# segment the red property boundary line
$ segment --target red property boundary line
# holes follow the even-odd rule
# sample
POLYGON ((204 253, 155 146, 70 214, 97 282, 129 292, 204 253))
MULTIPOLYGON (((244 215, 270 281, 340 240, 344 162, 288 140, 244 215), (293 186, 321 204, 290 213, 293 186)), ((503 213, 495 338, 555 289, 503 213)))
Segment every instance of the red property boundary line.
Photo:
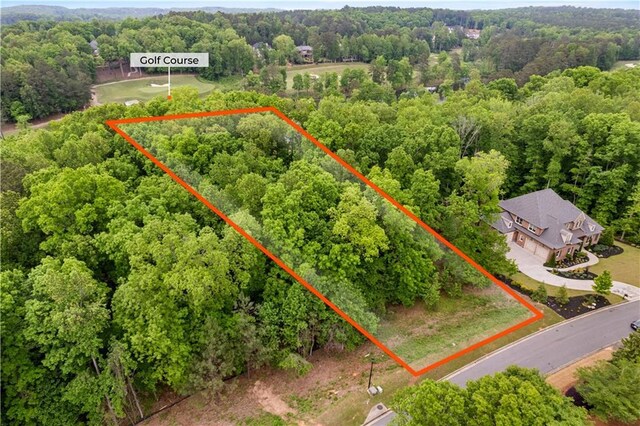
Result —
POLYGON ((106 121, 106 124, 170 176, 174 180, 215 213, 296 280, 326 304, 394 360, 414 376, 419 376, 452 360, 457 358, 542 318, 543 314, 508 286, 496 278, 438 233, 338 156, 306 131, 300 126, 274 107, 258 107, 251 108, 148 117, 132 118, 106 121), (413 369, 397 355, 355 321, 288 266, 279 258, 233 221, 149 152, 118 126, 124 124, 183 119, 241 114, 272 112, 310 141, 317 147, 330 156, 354 175, 422 227, 444 245, 450 249, 516 300, 534 315, 526 320, 465 348, 419 370, 413 369))

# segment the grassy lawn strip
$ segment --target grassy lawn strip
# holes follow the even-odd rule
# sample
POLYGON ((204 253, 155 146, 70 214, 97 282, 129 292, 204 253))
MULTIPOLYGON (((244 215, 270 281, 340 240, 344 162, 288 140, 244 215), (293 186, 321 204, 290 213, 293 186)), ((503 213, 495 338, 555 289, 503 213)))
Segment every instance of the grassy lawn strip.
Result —
MULTIPOLYGON (((521 283, 525 287, 531 290, 536 290, 541 283, 541 282, 535 280, 520 272, 512 276, 513 280, 521 283)), ((550 285, 545 283, 544 285, 549 296, 557 296, 560 287, 550 285)), ((589 294, 597 294, 594 292, 584 291, 569 289, 567 289, 568 296, 571 297, 589 294)), ((614 294, 610 294, 604 297, 613 305, 623 302, 623 298, 614 294)), ((593 271, 593 267, 590 267, 590 271, 593 271)))
POLYGON ((508 298, 497 289, 487 289, 481 294, 466 294, 459 298, 442 298, 436 311, 429 311, 420 303, 411 308, 395 307, 382 324, 376 336, 416 370, 423 368, 429 364, 452 354, 530 317, 529 311, 517 302, 508 298))
MULTIPOLYGON (((144 78, 111 83, 95 86, 98 102, 102 104, 114 102, 119 103, 136 99, 140 101, 146 101, 151 99, 156 96, 162 96, 167 94, 167 87, 152 87, 151 84, 162 85, 167 83, 167 75, 158 75, 150 78, 144 78)), ((223 78, 215 82, 210 82, 193 75, 178 75, 171 75, 171 82, 172 88, 187 86, 193 87, 197 89, 200 96, 203 97, 215 90, 229 90, 240 87, 241 78, 237 77, 233 77, 223 78)))
POLYGON ((640 60, 621 60, 623 61, 619 61, 615 62, 611 69, 613 72, 613 70, 629 68, 628 66, 627 68, 627 64, 633 64, 637 67, 640 66, 640 60))
POLYGON ((615 245, 622 247, 625 251, 618 255, 599 259, 599 263, 590 267, 589 270, 599 275, 606 270, 610 271, 613 280, 623 282, 640 288, 640 249, 631 246, 617 241, 615 245))

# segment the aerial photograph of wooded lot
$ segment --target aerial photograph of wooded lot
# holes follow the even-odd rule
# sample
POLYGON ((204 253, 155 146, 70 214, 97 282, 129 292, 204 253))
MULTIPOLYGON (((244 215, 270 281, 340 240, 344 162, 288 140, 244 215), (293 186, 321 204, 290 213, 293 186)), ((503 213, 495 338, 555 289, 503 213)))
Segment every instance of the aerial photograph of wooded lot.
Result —
POLYGON ((431 425, 435 426, 578 425, 616 426, 640 424, 640 111, 640 13, 632 3, 527 2, 512 5, 469 2, 432 6, 369 1, 310 3, 221 1, 217 5, 104 2, 8 2, 1 7, 0 258, 1 423, 15 425, 431 425), (193 67, 161 66, 177 55, 188 58, 193 67), (140 66, 134 54, 155 59, 140 66))

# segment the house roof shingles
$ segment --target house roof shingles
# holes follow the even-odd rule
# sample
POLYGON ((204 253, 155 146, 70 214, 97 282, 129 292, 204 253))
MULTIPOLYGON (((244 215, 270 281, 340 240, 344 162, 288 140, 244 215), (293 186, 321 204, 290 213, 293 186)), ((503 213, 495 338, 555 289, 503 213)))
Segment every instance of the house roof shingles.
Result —
POLYGON ((568 244, 576 244, 580 242, 579 238, 596 234, 602 232, 604 228, 568 201, 563 199, 551 189, 546 189, 501 201, 499 205, 504 211, 498 219, 492 226, 503 233, 518 230, 541 242, 548 247, 556 249, 561 248, 568 244), (514 222, 511 228, 507 227, 504 219, 509 217, 504 212, 508 212, 523 219, 539 228, 545 229, 541 235, 536 235, 514 222), (566 229, 566 224, 574 221, 581 215, 585 218, 580 229, 571 229, 571 240, 565 242, 561 231, 566 229))

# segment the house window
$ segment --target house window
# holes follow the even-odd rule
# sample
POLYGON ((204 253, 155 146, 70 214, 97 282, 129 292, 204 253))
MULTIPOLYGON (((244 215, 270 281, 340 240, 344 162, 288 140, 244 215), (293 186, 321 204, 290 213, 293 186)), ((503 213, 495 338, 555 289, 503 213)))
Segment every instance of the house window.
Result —
POLYGON ((573 252, 574 248, 572 247, 570 248, 569 249, 567 253, 568 256, 571 256, 573 252))
POLYGON ((590 231, 593 232, 595 229, 595 225, 591 224, 589 226, 590 231))
POLYGON ((522 225, 523 219, 517 216, 515 218, 515 222, 520 225, 522 225))
POLYGON ((559 249, 558 251, 556 251, 555 255, 556 259, 560 258, 561 252, 559 249))
POLYGON ((521 234, 520 233, 518 240, 518 241, 522 242, 524 239, 523 235, 521 234))
POLYGON ((537 229, 534 225, 530 224, 528 226, 528 230, 534 233, 538 232, 537 231, 537 229))

